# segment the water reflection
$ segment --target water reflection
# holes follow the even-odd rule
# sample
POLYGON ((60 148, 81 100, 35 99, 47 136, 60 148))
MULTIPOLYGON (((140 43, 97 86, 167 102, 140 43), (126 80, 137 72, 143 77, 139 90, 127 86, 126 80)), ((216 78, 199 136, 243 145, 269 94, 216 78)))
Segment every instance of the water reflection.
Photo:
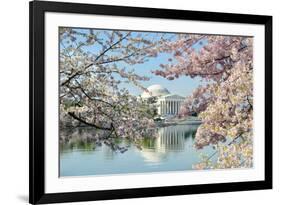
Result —
POLYGON ((113 151, 107 145, 97 146, 93 137, 95 133, 94 129, 90 128, 80 128, 61 130, 60 135, 60 170, 61 176, 69 176, 101 174, 111 174, 144 172, 163 171, 173 171, 188 170, 192 169, 192 165, 196 163, 200 160, 199 156, 200 152, 207 153, 213 153, 212 149, 208 147, 199 152, 199 151, 193 148, 194 139, 198 125, 175 125, 173 126, 158 128, 157 137, 155 138, 146 138, 141 141, 142 150, 137 148, 127 140, 121 139, 116 139, 116 143, 122 146, 128 146, 128 151, 122 153, 113 151))
POLYGON ((196 125, 179 125, 177 126, 172 126, 160 128, 158 132, 158 137, 156 140, 157 147, 156 148, 157 150, 165 152, 168 151, 181 151, 185 149, 185 143, 184 143, 187 138, 194 138, 198 126, 196 125))
POLYGON ((198 126, 194 125, 177 125, 179 126, 175 126, 163 127, 159 129, 157 135, 158 135, 156 139, 152 139, 150 138, 144 139, 142 144, 143 150, 140 152, 147 162, 155 162, 153 163, 159 162, 166 159, 168 155, 172 153, 173 152, 182 152, 186 150, 184 149, 190 149, 193 147, 186 147, 191 144, 195 136, 196 131, 198 126), (188 140, 191 141, 188 143, 184 143, 188 140))

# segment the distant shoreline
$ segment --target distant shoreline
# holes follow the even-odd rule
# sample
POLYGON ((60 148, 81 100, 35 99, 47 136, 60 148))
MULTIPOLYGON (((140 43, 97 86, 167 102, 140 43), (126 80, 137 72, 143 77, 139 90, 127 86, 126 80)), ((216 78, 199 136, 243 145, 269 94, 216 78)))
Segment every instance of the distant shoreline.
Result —
POLYGON ((159 121, 161 122, 156 122, 157 126, 160 127, 164 127, 178 125, 198 125, 202 124, 202 121, 197 117, 189 117, 185 119, 170 119, 170 120, 165 122, 165 121, 163 122, 159 121))

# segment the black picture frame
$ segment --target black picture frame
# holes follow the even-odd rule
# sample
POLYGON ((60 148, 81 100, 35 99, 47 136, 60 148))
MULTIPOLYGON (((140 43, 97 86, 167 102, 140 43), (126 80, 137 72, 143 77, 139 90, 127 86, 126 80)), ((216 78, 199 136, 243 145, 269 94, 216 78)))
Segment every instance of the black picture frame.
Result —
POLYGON ((30 137, 29 149, 30 153, 29 178, 29 203, 36 204, 82 201, 101 200, 129 198, 148 197, 191 194, 223 192, 251 190, 272 189, 272 16, 238 14, 206 12, 148 8, 143 8, 119 6, 111 6, 86 4, 38 1, 34 1, 30 3, 29 11, 30 13, 30 29, 29 33, 30 51, 30 87, 30 105, 29 109, 30 137), (91 191, 64 193, 45 193, 45 158, 44 133, 45 129, 44 125, 45 89, 44 71, 45 55, 44 50, 45 28, 44 16, 46 12, 55 12, 85 14, 93 14, 117 16, 144 17, 170 19, 195 20, 200 21, 219 22, 253 24, 265 25, 265 28, 265 110, 265 180, 261 181, 253 181, 229 183, 204 184, 175 186, 113 190, 99 191, 91 191))

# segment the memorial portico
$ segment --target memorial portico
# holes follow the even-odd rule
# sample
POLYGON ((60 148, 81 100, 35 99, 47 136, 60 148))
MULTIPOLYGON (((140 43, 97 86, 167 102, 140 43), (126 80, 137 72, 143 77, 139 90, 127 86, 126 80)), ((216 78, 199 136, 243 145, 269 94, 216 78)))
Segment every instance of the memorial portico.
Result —
POLYGON ((177 115, 179 112, 181 105, 185 98, 178 95, 165 95, 167 96, 163 96, 158 99, 158 114, 161 115, 177 115))
POLYGON ((163 116, 166 115, 176 115, 178 114, 183 101, 184 101, 185 98, 176 94, 170 94, 170 92, 165 88, 160 85, 152 85, 147 88, 147 92, 146 90, 141 96, 142 98, 146 99, 150 97, 156 97, 157 101, 156 106, 157 104, 158 110, 158 114, 163 116))

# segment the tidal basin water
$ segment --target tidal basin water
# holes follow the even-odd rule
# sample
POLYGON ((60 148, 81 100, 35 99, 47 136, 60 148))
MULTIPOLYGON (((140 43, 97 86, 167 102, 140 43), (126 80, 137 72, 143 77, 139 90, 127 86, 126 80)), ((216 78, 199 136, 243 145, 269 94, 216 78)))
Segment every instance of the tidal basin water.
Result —
MULTIPOLYGON (((89 140, 89 136, 93 133, 93 129, 89 128, 77 128, 65 130, 61 130, 61 135, 64 135, 69 139, 64 141, 60 142, 60 176, 74 176, 97 175, 115 174, 138 173, 172 171, 182 171, 193 170, 192 166, 200 161, 202 154, 210 156, 216 151, 210 146, 200 150, 197 150, 193 147, 195 134, 198 127, 198 125, 175 125, 173 126, 158 128, 158 134, 156 138, 147 138, 142 141, 142 150, 139 149, 129 142, 121 139, 116 141, 121 145, 129 145, 128 151, 122 153, 111 150, 111 148, 105 145, 98 146, 89 140)), ((211 159, 216 161, 216 155, 211 159)))

